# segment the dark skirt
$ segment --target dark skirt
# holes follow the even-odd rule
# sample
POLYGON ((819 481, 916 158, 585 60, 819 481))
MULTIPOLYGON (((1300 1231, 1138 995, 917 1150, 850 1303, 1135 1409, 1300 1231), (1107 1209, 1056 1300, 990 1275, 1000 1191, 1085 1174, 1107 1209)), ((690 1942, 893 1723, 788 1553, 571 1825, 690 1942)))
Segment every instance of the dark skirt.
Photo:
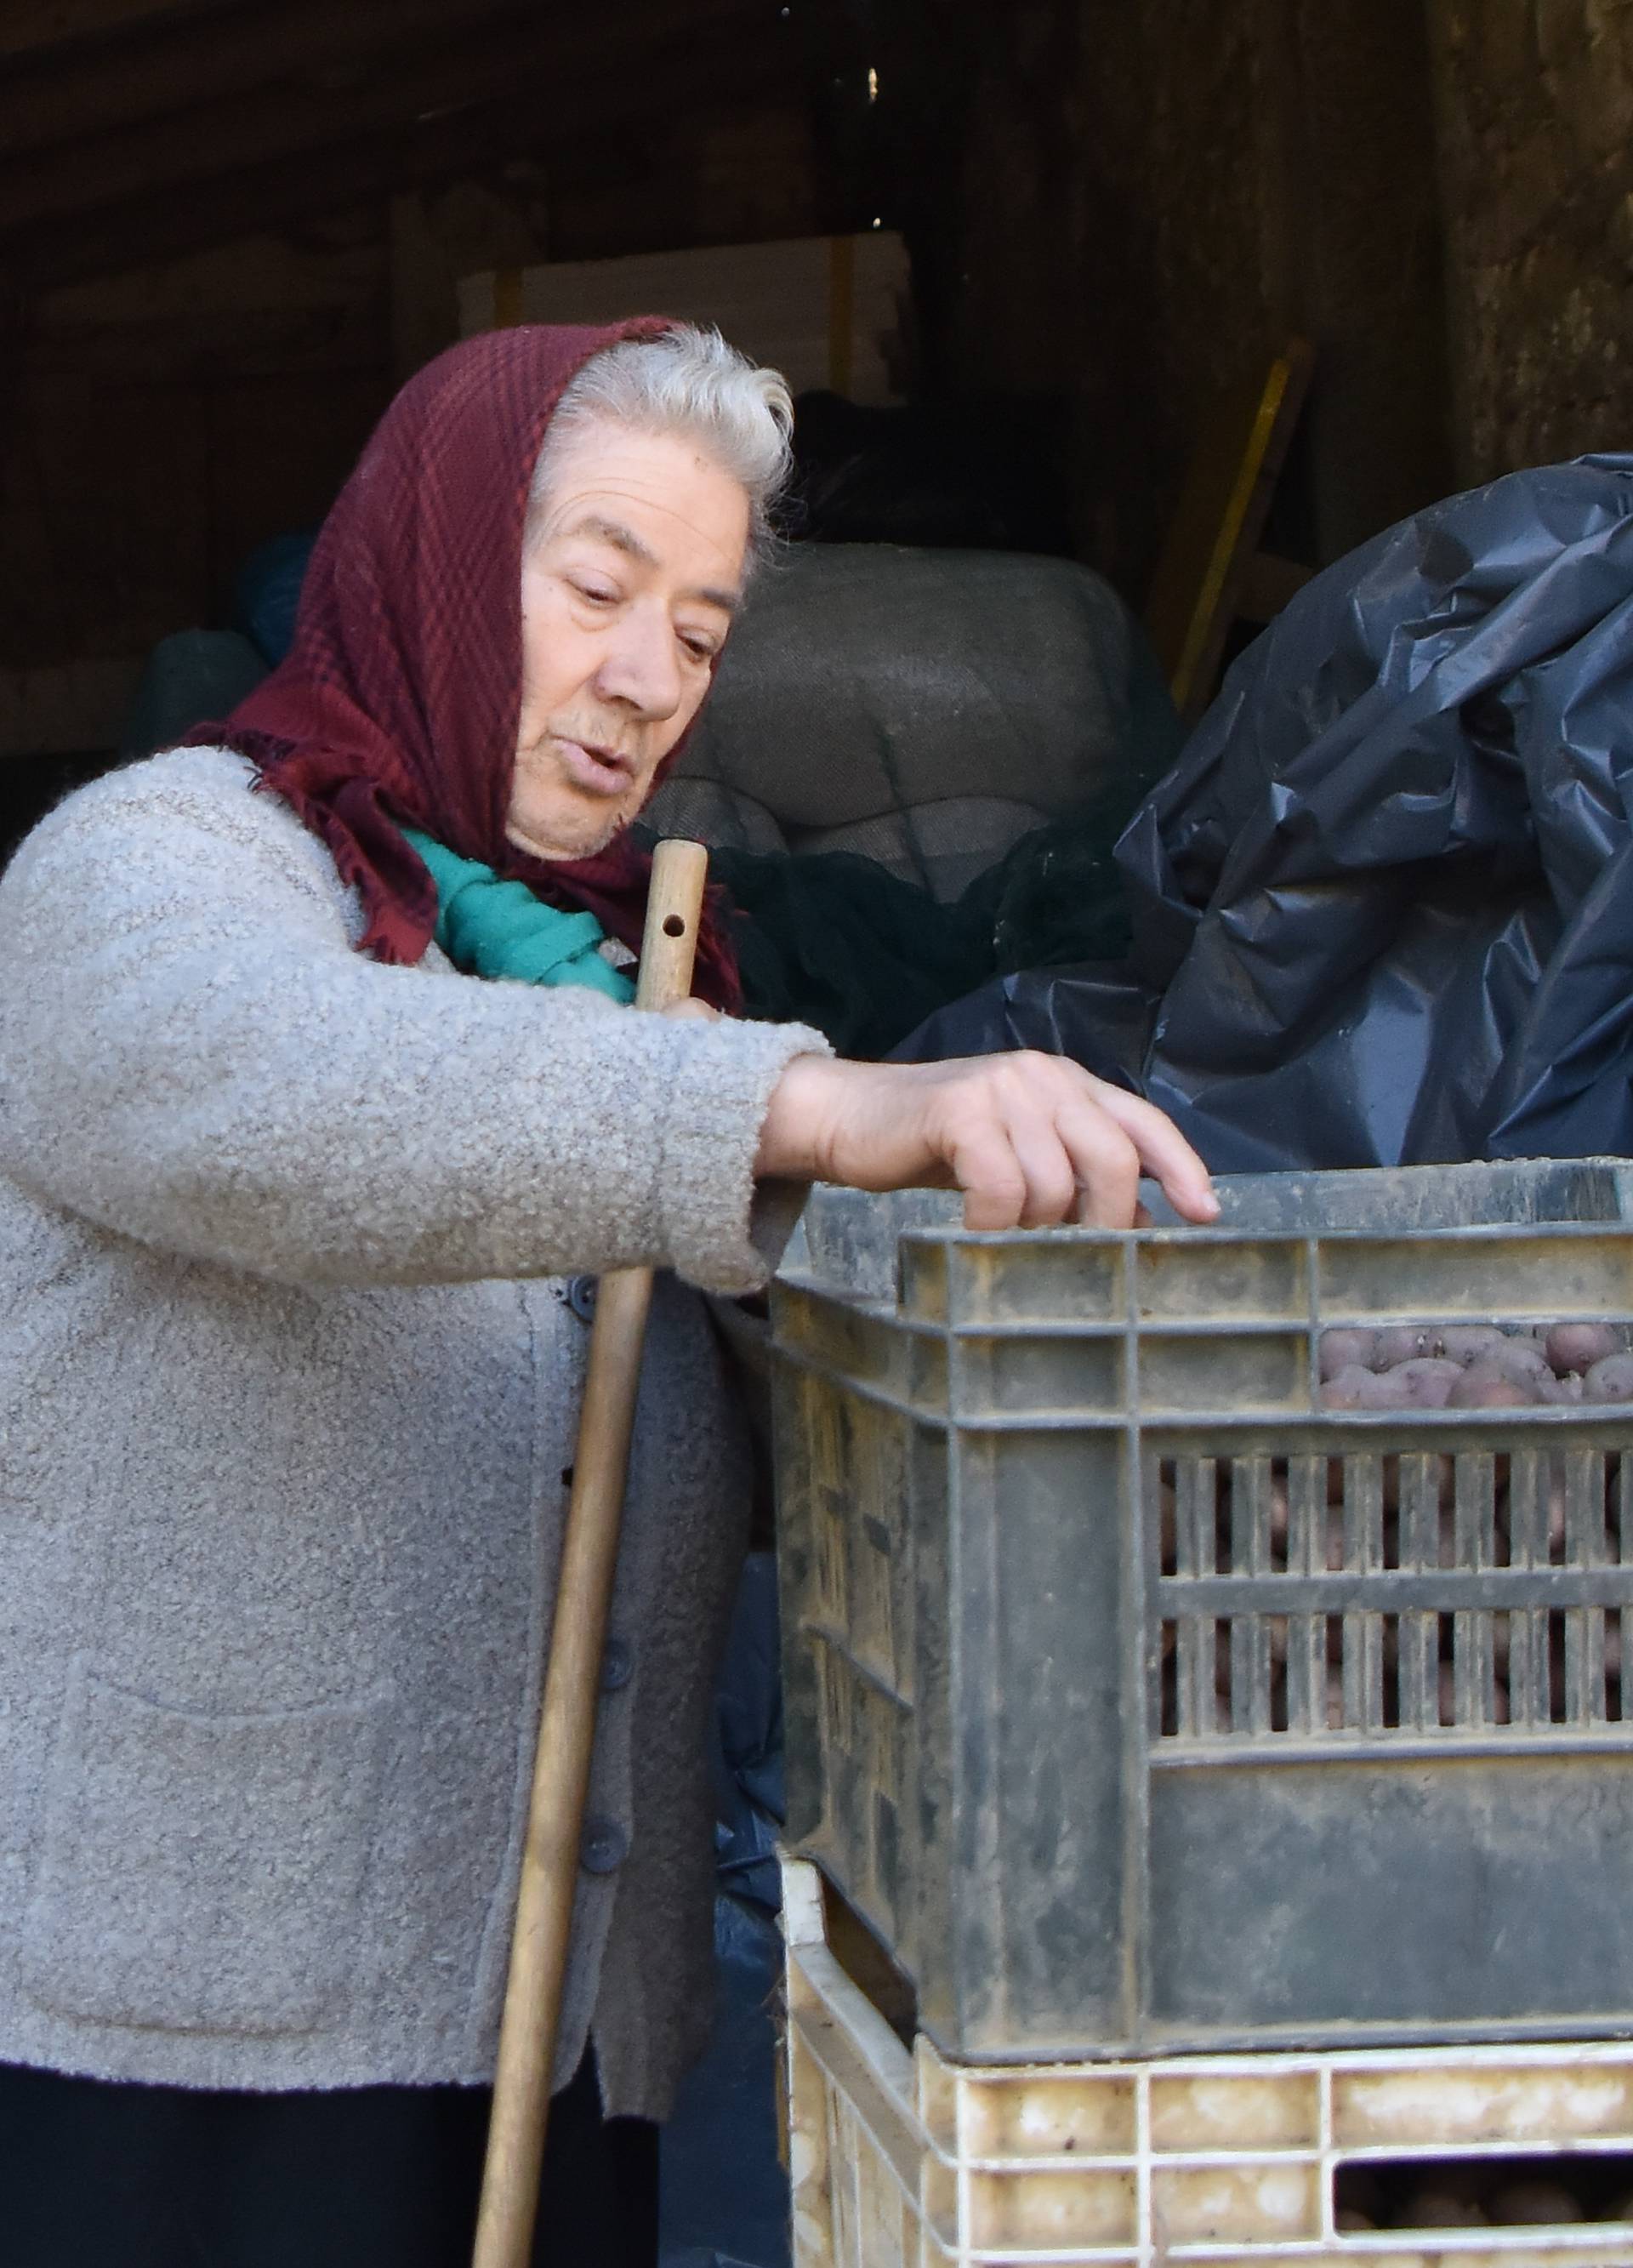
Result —
MULTIPOLYGON (((486 2089, 433 2086, 261 2095, 114 2084, 0 2064, 0 2257, 9 2268, 469 2268, 490 2097, 486 2089)), ((658 2129, 646 2120, 603 2118, 591 2058, 551 2106, 533 2268, 654 2268, 657 2254, 658 2129)))

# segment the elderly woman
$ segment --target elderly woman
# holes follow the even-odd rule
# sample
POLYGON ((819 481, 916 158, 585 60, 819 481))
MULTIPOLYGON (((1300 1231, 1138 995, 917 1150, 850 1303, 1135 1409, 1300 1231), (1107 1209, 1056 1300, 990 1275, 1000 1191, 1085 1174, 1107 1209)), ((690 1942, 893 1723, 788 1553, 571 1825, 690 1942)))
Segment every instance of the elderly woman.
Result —
MULTIPOLYGON (((758 1286, 811 1175, 873 1188, 956 1181, 975 1226, 1130 1219, 1142 1161, 1194 1218, 1211 1207, 1203 1167, 1159 1114, 1064 1064, 1028 1057, 919 1068, 841 1064, 811 1030, 634 1012, 624 968, 640 933, 647 868, 624 835, 708 692, 786 457, 787 394, 713 337, 648 320, 600 332, 519 328, 467 343, 421 372, 393 405, 331 514, 313 559, 291 658, 224 727, 83 790, 35 830, 0 885, 0 2252, 11 2268, 432 2268, 467 2256, 594 1273, 659 1267, 601 1704, 536 2257, 577 2264, 653 2257, 655 2130, 707 2023, 710 1884, 703 1730, 746 1501, 739 1435, 698 1294, 758 1286)), ((717 1011, 738 1002, 729 937, 708 923, 698 989, 717 1011)))

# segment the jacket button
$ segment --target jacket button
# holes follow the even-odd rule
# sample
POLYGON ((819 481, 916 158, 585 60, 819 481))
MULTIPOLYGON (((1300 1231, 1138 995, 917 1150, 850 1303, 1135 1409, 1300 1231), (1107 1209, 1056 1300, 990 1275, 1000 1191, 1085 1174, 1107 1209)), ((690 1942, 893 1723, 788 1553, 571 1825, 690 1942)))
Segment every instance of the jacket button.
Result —
POLYGON ((597 1279, 593 1276, 579 1275, 570 1279, 566 1292, 567 1304, 577 1319, 587 1325, 592 1322, 596 1305, 597 1279))
POLYGON ((615 1638, 607 1641, 603 1653, 601 1675, 601 1690, 607 1694, 619 1691, 628 1685, 633 1675, 634 1664, 633 1648, 627 1641, 615 1638))
POLYGON ((622 1864, 628 1853, 628 1836, 616 1822, 603 1818, 592 1818, 585 1822, 581 1842, 581 1865, 586 1872, 600 1875, 610 1874, 622 1864))

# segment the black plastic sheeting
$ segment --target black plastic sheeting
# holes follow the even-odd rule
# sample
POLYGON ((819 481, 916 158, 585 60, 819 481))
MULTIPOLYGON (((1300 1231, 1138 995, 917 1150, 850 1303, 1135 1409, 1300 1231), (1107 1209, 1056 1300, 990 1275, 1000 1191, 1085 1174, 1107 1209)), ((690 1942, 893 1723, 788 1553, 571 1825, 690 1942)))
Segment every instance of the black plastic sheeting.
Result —
POLYGON ((1419 512, 1320 574, 1241 657, 1179 761, 1124 830, 1114 857, 1130 902, 1133 953, 1124 965, 1048 968, 1000 979, 929 1020, 896 1050, 909 1060, 1026 1045, 1066 1054, 1140 1089, 1171 1113, 1217 1171, 1633 1152, 1633 455, 1613 455, 1514 475, 1419 512))

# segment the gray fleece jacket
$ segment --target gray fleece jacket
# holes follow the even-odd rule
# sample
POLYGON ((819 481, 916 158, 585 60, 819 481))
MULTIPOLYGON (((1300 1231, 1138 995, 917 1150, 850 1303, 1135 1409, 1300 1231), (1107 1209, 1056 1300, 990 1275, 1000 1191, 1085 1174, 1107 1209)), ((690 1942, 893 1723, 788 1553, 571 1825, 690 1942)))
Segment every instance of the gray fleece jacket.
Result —
MULTIPOLYGON (((488 2080, 492 2070, 540 1692, 588 1333, 566 1277, 648 1263, 724 1292, 761 1283, 776 1230, 752 1215, 752 1155, 769 1092, 791 1057, 824 1045, 802 1027, 670 1022, 590 993, 480 982, 454 973, 433 947, 416 968, 382 968, 352 950, 361 916, 325 848, 226 751, 192 749, 151 759, 75 794, 27 839, 0 887, 0 2058, 118 2079, 251 2090, 488 2080)), ((555 2077, 570 2077, 592 2028, 609 2109, 659 2117, 707 2021, 711 1876, 704 1733, 745 1504, 739 1439, 699 1297, 665 1276, 653 1304, 555 2077)))

